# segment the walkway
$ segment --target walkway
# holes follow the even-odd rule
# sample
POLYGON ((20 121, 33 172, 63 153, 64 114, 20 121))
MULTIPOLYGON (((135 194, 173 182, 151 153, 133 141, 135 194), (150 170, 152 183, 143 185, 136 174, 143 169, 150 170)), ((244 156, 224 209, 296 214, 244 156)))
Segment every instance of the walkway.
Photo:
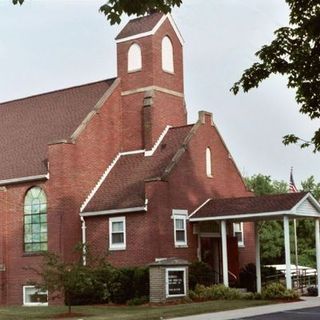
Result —
POLYGON ((221 320, 242 319, 247 317, 251 317, 255 316, 287 311, 308 308, 316 307, 320 307, 320 301, 319 297, 303 297, 303 301, 296 302, 290 303, 285 303, 275 304, 263 306, 253 307, 241 309, 232 310, 220 312, 203 314, 184 317, 173 318, 169 320, 221 320))

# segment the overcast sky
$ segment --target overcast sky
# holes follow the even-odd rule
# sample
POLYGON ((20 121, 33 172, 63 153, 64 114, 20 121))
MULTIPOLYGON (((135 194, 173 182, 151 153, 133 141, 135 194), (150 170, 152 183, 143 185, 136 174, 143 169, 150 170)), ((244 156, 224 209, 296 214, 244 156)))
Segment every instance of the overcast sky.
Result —
MULTIPOLYGON (((309 150, 302 150, 296 146, 284 147, 281 142, 283 134, 292 133, 308 138, 319 124, 319 120, 311 122, 306 116, 299 114, 294 98, 294 92, 287 89, 285 78, 273 77, 263 83, 260 88, 246 94, 232 95, 229 90, 233 83, 239 79, 241 72, 255 61, 254 53, 273 38, 273 30, 288 23, 288 9, 284 0, 185 0, 181 8, 174 10, 173 16, 185 40, 184 53, 185 79, 185 91, 190 123, 196 121, 198 109, 213 112, 214 120, 238 166, 243 175, 252 175, 258 173, 269 175, 275 179, 288 181, 291 166, 293 166, 296 184, 312 175, 320 182, 319 161, 319 154, 315 155, 309 150)), ((121 26, 110 26, 103 15, 97 11, 103 0, 26 0, 22 7, 13 6, 10 0, 0 0, 0 102, 66 87, 113 77, 116 73, 116 55, 114 38, 128 19, 124 17, 121 26)))

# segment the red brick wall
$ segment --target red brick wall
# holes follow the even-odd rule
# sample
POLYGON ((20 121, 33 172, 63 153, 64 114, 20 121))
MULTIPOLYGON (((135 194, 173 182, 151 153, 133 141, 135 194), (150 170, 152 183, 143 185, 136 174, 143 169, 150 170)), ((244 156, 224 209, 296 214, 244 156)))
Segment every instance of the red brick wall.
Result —
POLYGON ((121 103, 119 86, 100 110, 88 124, 84 130, 73 144, 56 144, 48 146, 48 152, 50 179, 44 183, 30 183, 8 186, 6 192, 0 192, 0 205, 3 222, 7 219, 5 232, 6 237, 5 247, 0 254, 6 266, 6 271, 0 274, 4 279, 1 286, 2 298, 1 303, 16 304, 22 304, 22 287, 30 280, 36 280, 35 273, 23 267, 38 267, 41 260, 38 255, 25 255, 23 251, 23 202, 26 191, 33 185, 39 185, 44 188, 48 198, 48 245, 50 251, 54 251, 63 256, 64 260, 71 260, 75 257, 74 249, 81 239, 81 229, 79 213, 81 204, 94 186, 105 169, 120 150, 120 139, 121 135, 119 118, 121 103))
MULTIPOLYGON (((174 248, 174 230, 172 216, 172 209, 185 209, 191 212, 208 198, 213 196, 218 198, 222 197, 245 196, 250 194, 246 189, 240 175, 221 140, 215 128, 210 125, 209 117, 203 125, 202 124, 190 142, 186 151, 178 164, 173 170, 167 181, 146 182, 146 196, 149 201, 147 213, 126 213, 127 247, 126 251, 116 251, 108 252, 108 217, 86 218, 88 242, 92 244, 94 252, 106 253, 109 261, 116 266, 133 265, 142 265, 152 262, 156 258, 177 257, 193 261, 197 259, 197 236, 193 234, 193 226, 188 222, 188 248, 174 248), (213 178, 206 177, 205 162, 205 151, 208 146, 211 148, 213 157, 213 178)), ((246 230, 245 241, 246 247, 239 252, 239 260, 241 264, 250 259, 252 254, 251 249, 255 243, 251 233, 251 224, 245 224, 246 230)), ((238 266, 238 259, 230 260, 232 264, 229 269, 236 273, 238 266)), ((233 229, 228 228, 230 236, 233 229)))
MULTIPOLYGON (((155 35, 119 43, 117 45, 118 75, 121 79, 122 92, 152 86, 157 86, 183 94, 183 53, 182 46, 177 37, 170 23, 167 19, 158 30, 155 35), (162 70, 161 53, 161 43, 164 36, 169 36, 172 42, 174 51, 174 73, 169 73, 162 70), (139 44, 142 52, 142 70, 128 73, 127 68, 128 62, 128 58, 127 54, 130 47, 134 43, 139 44)), ((163 130, 168 125, 178 126, 186 124, 187 120, 183 96, 179 97, 166 93, 162 93, 157 91, 154 96, 149 118, 151 123, 143 123, 144 114, 143 105, 144 93, 133 93, 122 97, 123 103, 122 115, 123 129, 123 150, 132 150, 148 148, 154 144, 163 130), (144 137, 144 126, 151 127, 147 137, 144 137)))

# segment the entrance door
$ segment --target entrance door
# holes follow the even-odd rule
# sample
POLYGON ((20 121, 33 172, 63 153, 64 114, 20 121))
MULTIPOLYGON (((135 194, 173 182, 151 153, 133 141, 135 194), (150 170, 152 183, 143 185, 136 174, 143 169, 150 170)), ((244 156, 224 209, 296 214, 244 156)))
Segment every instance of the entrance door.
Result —
POLYGON ((202 237, 200 238, 201 242, 201 261, 202 261, 210 265, 214 271, 214 278, 215 276, 214 282, 216 283, 220 283, 222 279, 220 269, 221 271, 221 242, 220 238, 208 237, 202 237))

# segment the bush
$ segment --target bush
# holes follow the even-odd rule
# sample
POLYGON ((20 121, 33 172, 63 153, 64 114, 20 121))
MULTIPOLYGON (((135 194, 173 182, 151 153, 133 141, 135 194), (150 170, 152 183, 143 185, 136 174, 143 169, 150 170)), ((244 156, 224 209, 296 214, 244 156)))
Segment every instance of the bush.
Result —
POLYGON ((262 299, 269 299, 274 300, 272 299, 291 300, 295 300, 299 299, 299 294, 293 290, 286 289, 284 285, 280 283, 271 283, 264 288, 261 293, 262 299))
POLYGON ((238 289, 230 288, 223 286, 225 285, 217 284, 219 285, 215 285, 207 287, 203 285, 196 285, 195 290, 189 292, 190 298, 194 300, 228 300, 241 299, 243 295, 238 289))
POLYGON ((203 262, 197 261, 192 263, 189 267, 189 288, 193 291, 197 284, 200 285, 209 286, 213 284, 214 284, 214 272, 211 266, 203 262))
POLYGON ((111 296, 110 298, 112 302, 120 304, 125 303, 129 300, 142 297, 149 296, 149 272, 148 268, 138 267, 132 268, 123 268, 117 269, 113 276, 110 290, 111 296))

